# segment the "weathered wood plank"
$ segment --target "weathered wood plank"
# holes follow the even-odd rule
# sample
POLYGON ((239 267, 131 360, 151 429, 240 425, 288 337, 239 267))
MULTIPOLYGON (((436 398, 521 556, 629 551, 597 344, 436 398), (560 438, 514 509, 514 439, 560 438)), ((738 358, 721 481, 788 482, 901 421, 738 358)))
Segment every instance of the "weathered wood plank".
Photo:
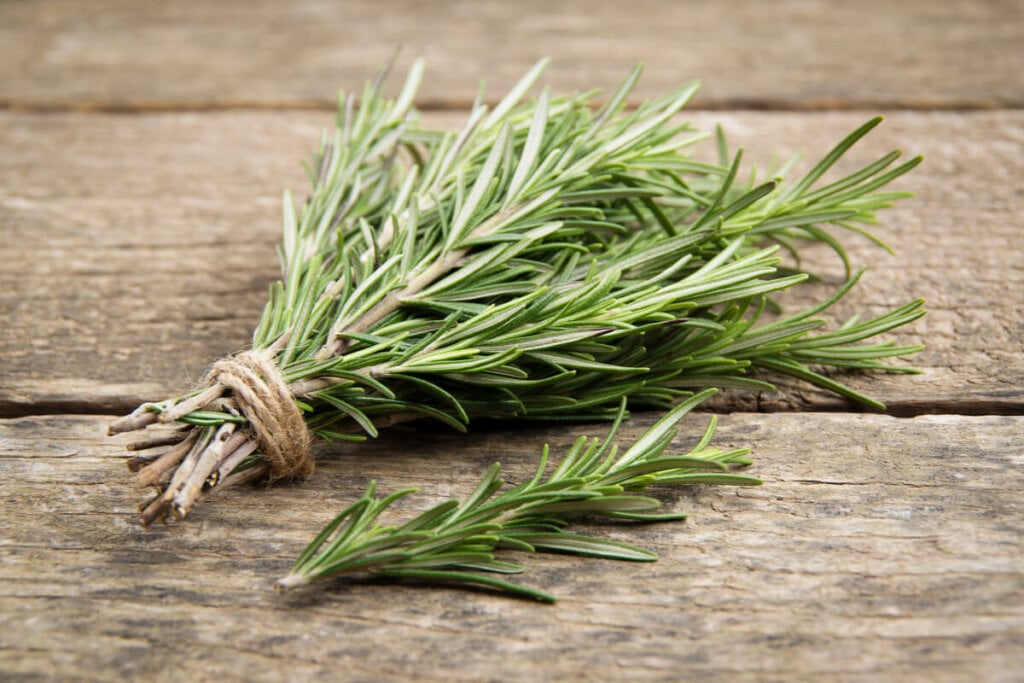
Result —
POLYGON ((22 107, 141 107, 330 106, 337 87, 363 83, 401 44, 404 64, 420 53, 430 58, 431 72, 421 99, 427 104, 469 106, 483 77, 495 94, 510 86, 542 55, 557 57, 551 78, 559 90, 611 87, 638 61, 646 61, 649 75, 637 93, 647 96, 696 77, 706 84, 698 103, 714 107, 952 107, 1021 106, 1024 102, 1024 53, 1024 8, 1013 0, 962 0, 951 2, 865 0, 857 3, 801 0, 672 3, 644 0, 629 3, 577 0, 555 3, 533 0, 510 3, 423 3, 410 0, 213 3, 196 0, 174 3, 47 1, 0 4, 0 104, 22 107))
MULTIPOLYGON (((283 676, 322 680, 500 680, 915 681, 1011 681, 1024 665, 1024 562, 1021 507, 1023 418, 935 416, 901 419, 883 416, 736 414, 723 418, 717 444, 753 446, 756 462, 751 471, 766 481, 760 489, 701 488, 666 498, 671 508, 692 513, 686 524, 606 526, 601 533, 650 547, 663 557, 658 563, 639 565, 552 556, 529 558, 524 580, 562 597, 552 608, 476 592, 355 582, 292 595, 277 595, 269 585, 320 527, 373 478, 384 492, 419 483, 424 493, 401 502, 405 513, 468 491, 492 460, 499 458, 513 480, 531 473, 541 442, 550 441, 558 453, 580 433, 601 435, 603 426, 502 431, 464 436, 429 431, 323 453, 318 473, 305 483, 223 492, 198 509, 187 522, 145 531, 132 518, 138 494, 129 484, 118 442, 102 438, 105 417, 34 417, 0 421, 0 669, 6 677, 90 680, 122 678, 278 680, 283 676)), ((634 437, 657 416, 642 414, 624 428, 623 441, 634 437)), ((681 449, 700 434, 701 418, 684 421, 681 449)))
POLYGON ((0 210, 0 310, 4 310, 4 403, 57 406, 70 401, 124 407, 138 393, 177 391, 199 377, 211 359, 244 345, 262 306, 267 283, 277 276, 275 246, 281 190, 302 185, 299 157, 314 146, 323 117, 264 115, 87 116, 9 115, 0 128, 3 147, 3 204, 0 210))
MULTIPOLYGON (((244 345, 263 305, 266 284, 278 275, 273 246, 278 236, 279 191, 306 183, 297 160, 311 148, 328 116, 314 113, 235 112, 122 116, 95 114, 31 114, 0 112, 0 273, 0 355, 4 360, 0 407, 7 415, 43 411, 117 411, 187 389, 211 361, 244 345)), ((853 156, 863 162, 896 146, 927 154, 927 162, 900 186, 917 189, 919 196, 888 212, 882 234, 900 253, 895 259, 859 239, 850 239, 855 262, 873 265, 861 286, 841 307, 841 313, 874 313, 921 295, 927 298, 931 314, 898 336, 901 342, 929 344, 912 362, 926 371, 922 376, 851 377, 849 383, 888 402, 894 412, 1018 412, 1024 404, 1024 298, 1024 273, 1018 259, 1024 248, 1024 197, 1018 187, 1024 168, 1024 113, 1010 112, 961 114, 896 112, 853 156)), ((771 152, 804 149, 814 159, 866 117, 861 113, 775 114, 746 112, 696 115, 701 126, 723 121, 734 142, 748 144, 753 159, 768 160, 771 152)), ((836 399, 799 389, 771 396, 734 395, 726 405, 751 410, 842 407, 836 399)), ((823 251, 811 251, 808 261, 822 265, 829 282, 789 301, 793 307, 821 296, 843 278, 836 259, 823 251)), ((435 118, 440 125, 456 123, 451 114, 435 118)))

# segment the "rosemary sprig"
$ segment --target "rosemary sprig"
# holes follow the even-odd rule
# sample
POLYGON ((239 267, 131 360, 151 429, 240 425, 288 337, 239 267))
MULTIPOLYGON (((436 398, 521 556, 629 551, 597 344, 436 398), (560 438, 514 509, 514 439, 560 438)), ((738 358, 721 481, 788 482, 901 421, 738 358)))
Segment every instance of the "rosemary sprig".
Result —
POLYGON ((750 464, 747 449, 722 451, 709 446, 717 424, 713 416, 699 441, 686 455, 663 455, 677 434, 676 424, 714 390, 708 389, 684 401, 657 422, 620 455, 613 440, 625 414, 625 401, 621 404, 614 424, 604 441, 580 436, 552 471, 548 472, 548 448, 544 449, 534 478, 505 490, 498 463, 492 465, 472 494, 462 501, 449 499, 400 524, 383 525, 377 520, 395 501, 417 491, 411 488, 378 498, 374 481, 360 499, 332 520, 300 556, 289 574, 278 582, 284 588, 294 587, 341 574, 361 573, 379 576, 483 586, 548 602, 556 601, 550 594, 493 576, 524 572, 523 565, 495 556, 503 550, 554 552, 629 561, 655 561, 657 554, 630 544, 566 531, 568 524, 584 515, 650 522, 685 519, 684 513, 658 514, 659 500, 638 494, 655 485, 688 486, 700 484, 754 486, 762 484, 758 479, 731 471, 750 464))
MULTIPOLYGON (((697 161, 688 150, 705 137, 677 118, 697 89, 690 83, 627 112, 622 104, 639 76, 637 68, 603 108, 591 110, 592 93, 557 99, 544 90, 533 102, 520 103, 544 70, 542 61, 492 110, 478 103, 457 133, 424 128, 411 106, 424 68, 416 62, 398 99, 383 98, 380 79, 341 101, 337 130, 325 137, 310 169, 313 190, 301 209, 285 194, 281 282, 274 284, 252 343, 261 363, 271 363, 288 400, 302 410, 307 430, 324 439, 361 440, 396 422, 430 416, 462 431, 476 417, 559 419, 612 418, 625 396, 632 405, 666 407, 706 387, 772 389, 756 369, 789 375, 876 407, 881 405, 813 368, 825 366, 908 372, 881 361, 921 347, 861 342, 923 315, 920 300, 868 321, 852 320, 834 332, 812 335, 826 323, 818 315, 854 285, 859 271, 833 298, 806 311, 769 323, 760 322, 772 295, 807 280, 809 272, 780 266, 779 249, 797 252, 800 239, 826 243, 850 266, 841 242, 828 228, 867 234, 877 212, 907 194, 879 190, 915 166, 920 157, 897 165, 898 151, 824 186, 819 180, 847 150, 880 122, 875 118, 851 134, 799 181, 741 182, 742 149, 731 158, 720 135, 721 164, 697 161)), ((235 391, 215 378, 189 395, 145 405, 112 425, 111 432, 132 431, 160 421, 189 425, 167 452, 133 460, 143 483, 159 490, 143 511, 144 522, 187 513, 204 490, 268 474, 265 441, 235 391)))

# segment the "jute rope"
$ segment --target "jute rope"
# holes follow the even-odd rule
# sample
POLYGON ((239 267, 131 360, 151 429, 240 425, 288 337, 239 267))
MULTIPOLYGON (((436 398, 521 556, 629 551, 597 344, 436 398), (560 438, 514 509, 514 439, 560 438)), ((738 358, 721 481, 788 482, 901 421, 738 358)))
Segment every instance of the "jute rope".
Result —
POLYGON ((277 365, 268 355, 257 351, 245 351, 218 361, 211 366, 207 379, 210 384, 217 383, 231 390, 239 409, 248 420, 260 447, 270 466, 270 478, 277 479, 294 476, 306 476, 312 473, 314 466, 311 454, 311 439, 302 415, 297 407, 277 365))

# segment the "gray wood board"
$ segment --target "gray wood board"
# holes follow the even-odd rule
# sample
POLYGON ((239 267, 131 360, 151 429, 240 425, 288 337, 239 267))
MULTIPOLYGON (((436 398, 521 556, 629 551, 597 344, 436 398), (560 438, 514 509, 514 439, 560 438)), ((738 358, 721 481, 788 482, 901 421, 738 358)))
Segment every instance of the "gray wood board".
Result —
POLYGON ((499 97, 541 56, 555 56, 551 79, 559 91, 614 87, 636 62, 646 62, 647 74, 637 93, 648 97, 696 77, 705 83, 697 104, 708 107, 817 108, 876 106, 926 108, 1024 106, 1024 7, 1013 0, 935 2, 870 0, 854 3, 823 0, 716 2, 605 1, 425 2, 383 0, 216 3, 193 0, 173 3, 118 1, 45 0, 0 5, 0 103, 10 107, 188 108, 329 106, 339 88, 357 89, 401 46, 400 69, 418 55, 427 56, 431 68, 420 101, 433 107, 468 106, 484 78, 491 98, 499 97))
MULTIPOLYGON (((225 491, 206 501, 184 522, 143 531, 133 517, 140 492, 131 485, 119 439, 103 438, 104 416, 39 416, 0 421, 0 669, 8 677, 90 680, 122 678, 279 680, 284 677, 323 680, 440 680, 971 681, 1013 681, 1024 664, 1024 582, 1021 417, 924 416, 916 418, 821 413, 724 416, 715 443, 723 447, 752 446, 761 488, 706 487, 657 493, 669 509, 691 513, 687 522, 657 525, 603 524, 591 532, 650 548, 662 556, 655 564, 636 564, 552 555, 518 556, 529 567, 519 580, 557 594, 561 602, 549 607, 477 591, 340 580, 297 593, 279 594, 271 587, 317 530, 375 479, 382 493, 417 484, 423 492, 403 501, 386 521, 395 521, 446 498, 468 493, 491 462, 499 458, 513 482, 530 475, 545 441, 560 455, 578 434, 603 436, 606 425, 494 431, 464 436, 435 431, 392 435, 374 443, 321 450, 319 471, 305 482, 225 491)), ((676 442, 680 453, 699 436, 705 419, 691 415, 676 442)), ((625 425, 619 442, 628 443, 658 416, 644 413, 625 425)))

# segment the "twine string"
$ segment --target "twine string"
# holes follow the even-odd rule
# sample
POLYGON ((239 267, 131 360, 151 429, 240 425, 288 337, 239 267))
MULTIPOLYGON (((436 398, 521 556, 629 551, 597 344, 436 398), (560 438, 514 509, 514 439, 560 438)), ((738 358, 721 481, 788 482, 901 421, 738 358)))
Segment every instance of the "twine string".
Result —
POLYGON ((211 366, 207 380, 210 384, 217 383, 230 389, 239 409, 249 422, 262 452, 269 463, 271 479, 310 475, 314 468, 311 452, 311 439, 301 412, 296 405, 278 366, 268 354, 257 351, 244 351, 218 361, 211 366))

